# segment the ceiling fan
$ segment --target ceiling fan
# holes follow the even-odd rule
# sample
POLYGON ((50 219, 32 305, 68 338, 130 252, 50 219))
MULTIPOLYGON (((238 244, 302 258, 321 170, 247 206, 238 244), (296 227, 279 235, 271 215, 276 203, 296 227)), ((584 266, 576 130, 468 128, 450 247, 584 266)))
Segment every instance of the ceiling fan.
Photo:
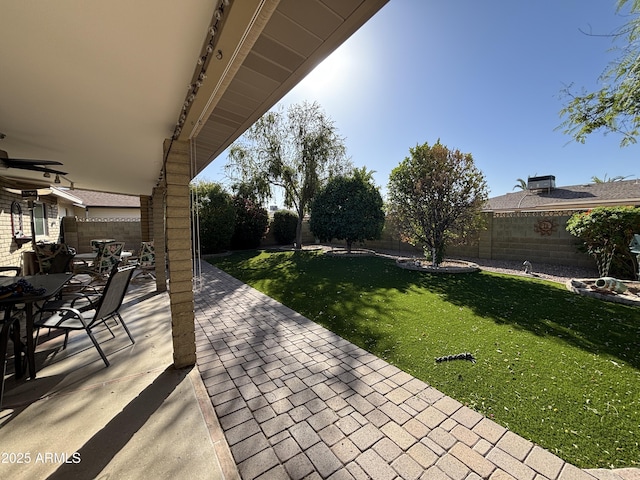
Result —
POLYGON ((26 159, 10 158, 5 150, 0 150, 0 166, 7 168, 12 168, 19 169, 42 172, 46 174, 67 175, 67 172, 48 167, 52 165, 64 165, 60 162, 51 160, 40 160, 26 159))

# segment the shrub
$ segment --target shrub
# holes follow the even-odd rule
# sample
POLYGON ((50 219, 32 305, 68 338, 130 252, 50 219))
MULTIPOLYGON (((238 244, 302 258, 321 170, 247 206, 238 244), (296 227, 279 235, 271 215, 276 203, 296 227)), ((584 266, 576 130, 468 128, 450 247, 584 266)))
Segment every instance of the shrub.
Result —
POLYGON ((276 240, 280 245, 286 245, 291 244, 295 240, 298 217, 293 211, 281 210, 274 213, 272 224, 273 233, 276 240))
POLYGON ((268 226, 268 211, 250 199, 237 195, 233 200, 236 216, 235 227, 231 241, 232 248, 237 249, 249 249, 259 247, 261 241, 264 237, 268 226))
POLYGON ((236 215, 231 195, 220 185, 212 182, 203 182, 192 187, 197 193, 193 206, 199 217, 200 250, 203 254, 218 253, 229 248, 234 229, 236 215))
POLYGON ((629 245, 634 234, 640 233, 640 208, 632 207, 598 207, 586 212, 574 214, 567 222, 567 231, 582 240, 581 250, 585 251, 596 259, 600 276, 612 275, 622 278, 634 278, 636 270, 634 255, 630 254, 629 245))

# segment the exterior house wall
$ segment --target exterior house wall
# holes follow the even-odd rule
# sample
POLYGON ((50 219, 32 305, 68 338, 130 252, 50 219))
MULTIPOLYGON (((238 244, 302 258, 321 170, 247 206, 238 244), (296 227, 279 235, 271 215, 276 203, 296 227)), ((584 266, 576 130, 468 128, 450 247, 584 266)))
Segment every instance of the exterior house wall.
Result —
MULTIPOLYGON (((9 186, 0 181, 0 266, 23 266, 22 258, 24 253, 32 250, 32 245, 31 240, 23 244, 18 244, 13 237, 11 208, 12 202, 17 201, 22 209, 22 228, 25 237, 31 237, 31 221, 28 201, 24 199, 19 195, 14 194, 7 191, 1 187, 9 186)), ((48 196, 38 200, 45 205, 47 217, 47 235, 37 235, 36 241, 54 242, 58 241, 60 234, 60 223, 57 199, 54 197, 48 196)))

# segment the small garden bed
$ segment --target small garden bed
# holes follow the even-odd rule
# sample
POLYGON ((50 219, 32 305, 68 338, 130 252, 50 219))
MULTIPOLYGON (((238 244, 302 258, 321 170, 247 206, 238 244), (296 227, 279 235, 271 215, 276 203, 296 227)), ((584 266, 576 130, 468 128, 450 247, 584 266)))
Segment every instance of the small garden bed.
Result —
POLYGON ((459 260, 446 259, 437 266, 433 266, 432 262, 425 259, 405 258, 396 259, 396 265, 403 269, 414 270, 431 273, 472 273, 480 270, 480 267, 475 263, 459 260))

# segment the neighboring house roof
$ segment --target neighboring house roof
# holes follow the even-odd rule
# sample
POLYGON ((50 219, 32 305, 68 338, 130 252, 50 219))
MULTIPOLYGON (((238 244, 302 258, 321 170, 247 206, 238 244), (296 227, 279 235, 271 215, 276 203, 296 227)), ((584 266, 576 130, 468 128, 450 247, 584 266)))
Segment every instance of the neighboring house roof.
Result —
POLYGON ((140 208, 140 200, 139 196, 118 194, 92 191, 76 189, 72 191, 73 196, 79 198, 82 202, 81 206, 85 207, 89 207, 132 208, 140 208))
POLYGON ((548 190, 540 190, 536 191, 526 190, 490 198, 485 206, 484 211, 511 211, 534 210, 556 210, 587 209, 599 206, 608 206, 625 205, 640 206, 640 180, 627 180, 558 187, 548 190))

